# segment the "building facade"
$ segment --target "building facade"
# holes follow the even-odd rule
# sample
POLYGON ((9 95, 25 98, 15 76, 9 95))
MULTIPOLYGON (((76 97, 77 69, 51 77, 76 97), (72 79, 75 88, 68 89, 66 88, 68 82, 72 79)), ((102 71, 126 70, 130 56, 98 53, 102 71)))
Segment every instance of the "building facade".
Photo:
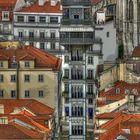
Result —
POLYGON ((16 10, 20 8, 25 5, 25 0, 13 0, 5 1, 1 0, 0 3, 0 40, 12 40, 13 38, 13 14, 14 10, 16 10))
POLYGON ((60 5, 60 1, 56 0, 37 0, 35 3, 27 5, 19 10, 15 11, 14 14, 14 39, 22 41, 24 44, 28 45, 30 44, 38 48, 55 53, 56 53, 61 49, 59 43, 59 31, 62 14, 62 10, 60 5))
POLYGON ((0 56, 0 99, 35 99, 38 101, 55 109, 55 117, 56 115, 57 126, 59 126, 59 122, 61 111, 61 94, 60 90, 61 84, 61 71, 60 73, 61 65, 61 59, 58 58, 48 53, 31 46, 23 46, 20 44, 14 48, 11 42, 11 44, 7 43, 1 47, 0 56))
POLYGON ((63 7, 63 15, 61 23, 60 34, 60 43, 65 49, 64 59, 63 74, 63 81, 62 90, 63 94, 62 105, 63 106, 62 111, 62 139, 68 140, 87 140, 93 138, 92 131, 93 126, 94 122, 94 100, 96 95, 95 91, 95 82, 96 66, 101 62, 99 58, 102 58, 102 47, 100 46, 96 47, 93 45, 95 40, 94 30, 92 17, 91 12, 91 0, 76 0, 78 1, 73 0, 69 1, 70 0, 62 0, 61 3, 63 7))

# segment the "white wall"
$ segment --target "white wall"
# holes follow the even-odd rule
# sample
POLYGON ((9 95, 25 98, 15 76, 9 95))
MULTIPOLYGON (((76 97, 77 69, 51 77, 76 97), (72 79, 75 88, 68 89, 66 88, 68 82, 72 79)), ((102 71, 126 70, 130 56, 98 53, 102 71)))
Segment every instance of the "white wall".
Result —
POLYGON ((116 29, 114 27, 114 23, 115 22, 112 21, 108 22, 103 25, 102 24, 103 28, 102 30, 95 30, 95 35, 96 37, 100 37, 102 39, 103 45, 103 60, 106 61, 110 61, 110 60, 112 61, 116 59, 118 55, 118 53, 116 41, 116 29), (109 33, 109 37, 107 37, 107 32, 109 33))

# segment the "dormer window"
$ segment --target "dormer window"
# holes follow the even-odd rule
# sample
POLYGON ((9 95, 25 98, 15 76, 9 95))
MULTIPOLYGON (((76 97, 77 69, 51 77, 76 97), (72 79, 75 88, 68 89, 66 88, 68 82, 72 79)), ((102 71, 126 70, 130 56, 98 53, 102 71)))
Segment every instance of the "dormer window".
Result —
POLYGON ((7 11, 2 11, 2 20, 9 20, 9 12, 7 11))
POLYGON ((4 66, 3 61, 0 61, 0 68, 3 68, 4 66))
POLYGON ((116 90, 116 94, 119 94, 120 92, 120 88, 117 88, 116 90))
POLYGON ((30 66, 30 62, 29 61, 25 61, 24 65, 25 63, 25 68, 29 68, 30 66))

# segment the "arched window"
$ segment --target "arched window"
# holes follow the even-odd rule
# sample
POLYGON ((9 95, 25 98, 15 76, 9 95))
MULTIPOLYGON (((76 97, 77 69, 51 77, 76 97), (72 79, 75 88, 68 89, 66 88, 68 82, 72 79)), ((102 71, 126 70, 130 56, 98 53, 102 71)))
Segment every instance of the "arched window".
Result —
POLYGON ((133 21, 134 14, 134 10, 133 1, 131 0, 129 2, 129 20, 132 21, 133 21))

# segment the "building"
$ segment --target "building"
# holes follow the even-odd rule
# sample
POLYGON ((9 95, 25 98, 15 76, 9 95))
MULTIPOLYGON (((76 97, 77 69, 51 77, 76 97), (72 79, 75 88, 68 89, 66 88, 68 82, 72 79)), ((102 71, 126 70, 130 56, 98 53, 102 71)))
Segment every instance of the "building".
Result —
POLYGON ((140 42, 139 37, 139 30, 140 26, 139 17, 140 5, 138 1, 136 0, 118 0, 117 2, 116 11, 117 9, 116 18, 117 36, 117 42, 121 50, 122 47, 124 49, 124 53, 125 57, 126 57, 130 56, 132 52, 134 47, 138 46, 140 42))
POLYGON ((62 9, 59 0, 37 0, 35 3, 26 5, 26 6, 14 12, 14 39, 22 41, 24 44, 29 45, 29 44, 41 49, 57 54, 58 52, 61 53, 61 49, 62 49, 59 44, 59 31, 62 14, 62 9))
POLYGON ((16 10, 20 8, 26 4, 25 1, 25 0, 0 0, 0 40, 12 40, 13 38, 13 14, 14 10, 16 10))
POLYGON ((133 114, 125 112, 119 112, 117 113, 113 113, 101 114, 97 116, 97 120, 101 122, 103 122, 103 124, 99 125, 95 131, 97 134, 96 140, 113 140, 111 139, 120 140, 138 140, 140 136, 139 135, 140 129, 139 124, 140 114, 133 114))
POLYGON ((60 44, 65 47, 64 61, 63 72, 63 81, 62 90, 63 94, 62 105, 63 106, 62 111, 62 139, 68 140, 73 140, 75 139, 80 140, 84 140, 93 139, 92 130, 94 122, 94 108, 96 92, 96 88, 94 83, 97 64, 101 63, 102 55, 102 46, 95 47, 94 44, 95 39, 94 34, 93 22, 91 12, 91 0, 76 0, 78 1, 73 0, 69 1, 70 0, 62 0, 61 2, 63 9, 63 15, 61 23, 60 34, 60 44))
POLYGON ((31 99, 21 99, 17 100, 9 99, 1 99, 0 102, 0 140, 4 139, 9 140, 14 140, 16 139, 21 140, 25 139, 23 140, 50 140, 52 139, 54 134, 53 129, 55 128, 54 109, 39 102, 35 100, 31 99))
POLYGON ((103 45, 102 43, 103 51, 103 58, 104 62, 108 61, 112 61, 115 62, 118 57, 118 47, 116 43, 116 30, 114 24, 114 17, 112 12, 107 12, 110 10, 106 11, 108 10, 98 10, 96 13, 96 17, 95 34, 96 38, 101 38, 103 45))
POLYGON ((55 111, 56 120, 58 123, 57 125, 59 126, 59 122, 61 111, 61 71, 60 73, 61 65, 61 59, 58 58, 53 55, 31 46, 22 46, 20 43, 19 46, 15 46, 11 43, 6 42, 8 43, 0 43, 4 45, 0 48, 0 98, 3 99, 35 99, 40 102, 44 104, 48 105, 54 109, 55 111))

